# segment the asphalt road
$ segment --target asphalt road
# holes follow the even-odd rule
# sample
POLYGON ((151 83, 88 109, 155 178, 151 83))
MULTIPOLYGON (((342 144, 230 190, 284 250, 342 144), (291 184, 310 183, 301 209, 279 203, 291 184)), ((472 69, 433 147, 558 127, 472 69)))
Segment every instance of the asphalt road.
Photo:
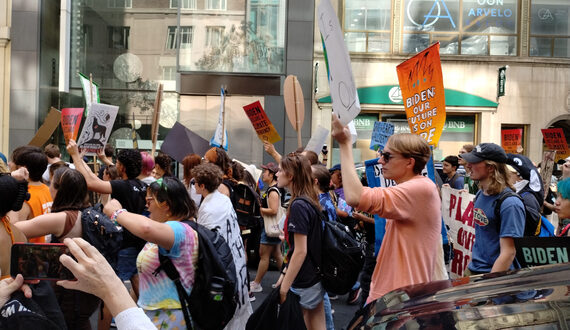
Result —
MULTIPOLYGON (((354 315, 358 308, 358 306, 346 304, 347 295, 340 296, 335 300, 331 300, 332 309, 334 310, 333 317, 335 325, 335 329, 341 329, 345 328, 354 315)), ((254 311, 260 306, 263 301, 271 291, 272 289, 271 285, 275 283, 279 276, 279 272, 276 270, 269 270, 263 278, 262 283, 263 291, 259 293, 254 294, 256 299, 252 303, 252 307, 254 311)), ((249 268, 250 279, 253 281, 256 273, 256 269, 249 268)))

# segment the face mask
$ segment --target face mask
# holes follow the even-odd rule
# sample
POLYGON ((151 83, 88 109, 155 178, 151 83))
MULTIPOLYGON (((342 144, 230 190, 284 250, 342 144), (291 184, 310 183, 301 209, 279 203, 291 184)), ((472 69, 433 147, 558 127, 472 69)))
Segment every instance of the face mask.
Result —
POLYGON ((517 193, 523 189, 529 182, 528 180, 523 180, 525 179, 518 181, 513 185, 517 193))

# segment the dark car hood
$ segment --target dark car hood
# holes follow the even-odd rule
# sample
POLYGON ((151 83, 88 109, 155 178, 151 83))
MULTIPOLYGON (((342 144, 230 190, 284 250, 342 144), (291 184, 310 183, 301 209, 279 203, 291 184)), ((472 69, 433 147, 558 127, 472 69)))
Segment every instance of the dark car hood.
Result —
POLYGON ((536 329, 567 328, 570 323, 570 263, 568 263, 467 277, 451 280, 437 281, 404 287, 391 292, 370 304, 370 309, 366 315, 365 329, 494 329, 529 327, 536 329))

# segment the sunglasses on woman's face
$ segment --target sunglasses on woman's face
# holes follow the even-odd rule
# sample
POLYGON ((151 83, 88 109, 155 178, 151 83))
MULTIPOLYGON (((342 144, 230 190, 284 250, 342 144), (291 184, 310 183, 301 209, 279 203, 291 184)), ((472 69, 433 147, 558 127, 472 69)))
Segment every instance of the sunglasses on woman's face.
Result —
POLYGON ((383 151, 379 151, 380 156, 383 159, 384 163, 388 163, 390 160, 396 156, 392 154, 393 153, 383 151))

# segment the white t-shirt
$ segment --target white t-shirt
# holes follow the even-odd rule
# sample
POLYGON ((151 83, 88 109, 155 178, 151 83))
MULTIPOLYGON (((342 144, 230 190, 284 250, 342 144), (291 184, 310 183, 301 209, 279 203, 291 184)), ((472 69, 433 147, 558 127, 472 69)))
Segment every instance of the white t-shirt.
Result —
POLYGON ((217 230, 230 246, 236 269, 239 299, 237 308, 233 318, 228 324, 225 329, 245 329, 246 324, 249 317, 252 313, 252 309, 248 294, 247 275, 248 277, 245 253, 245 248, 241 236, 241 232, 237 221, 237 217, 232 205, 231 200, 225 195, 216 190, 204 198, 200 206, 198 213, 197 222, 202 225, 212 230, 217 230))

